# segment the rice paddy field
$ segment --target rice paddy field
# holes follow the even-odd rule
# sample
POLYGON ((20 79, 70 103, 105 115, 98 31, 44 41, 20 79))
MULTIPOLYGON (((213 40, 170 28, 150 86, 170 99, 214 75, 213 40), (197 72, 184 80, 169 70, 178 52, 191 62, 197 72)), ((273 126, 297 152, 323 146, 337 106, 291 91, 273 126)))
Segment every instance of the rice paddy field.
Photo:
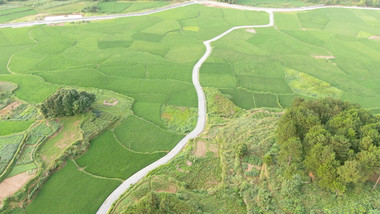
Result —
POLYGON ((213 44, 213 53, 202 68, 200 77, 202 85, 218 88, 237 105, 242 108, 267 107, 271 108, 286 107, 290 105, 292 99, 296 96, 310 99, 330 96, 359 104, 375 112, 380 108, 379 70, 380 44, 376 36, 380 34, 380 12, 348 9, 320 9, 304 12, 293 12, 275 13, 275 28, 257 28, 255 33, 239 30, 231 33, 213 44))
MULTIPOLYGON (((50 212, 53 206, 56 213, 93 213, 113 189, 124 180, 142 168, 163 156, 174 147, 183 136, 192 130, 195 125, 197 98, 191 79, 193 66, 203 54, 205 49, 201 41, 214 37, 236 25, 265 24, 269 21, 268 14, 263 12, 242 12, 237 10, 215 8, 198 5, 193 5, 147 16, 116 19, 91 23, 70 23, 63 26, 39 26, 27 28, 0 30, 1 45, 4 49, 0 58, 0 81, 16 83, 18 87, 14 92, 14 97, 34 105, 40 103, 59 88, 76 88, 94 93, 98 96, 93 108, 96 116, 86 115, 60 119, 61 128, 38 147, 37 154, 46 166, 54 166, 74 143, 90 137, 91 141, 89 149, 83 155, 67 161, 65 165, 51 176, 24 210, 28 213, 50 212), (91 133, 97 130, 100 124, 93 119, 104 116, 104 127, 110 127, 107 131, 93 139, 91 133), (84 203, 76 197, 80 191, 88 202, 84 203), (95 193, 87 190, 97 186, 103 187, 95 193), (77 179, 88 179, 88 185, 83 181, 76 182, 77 179), (65 189, 65 194, 60 193, 59 189, 65 189), (67 185, 71 179, 72 184, 67 185)), ((18 172, 18 167, 12 175, 18 172)))
MULTIPOLYGON (((13 98, 34 106, 43 101, 59 88, 75 88, 96 93, 97 99, 93 111, 81 116, 61 119, 41 138, 26 137, 21 159, 10 175, 36 167, 26 154, 37 153, 36 157, 44 161, 47 166, 56 164, 62 154, 60 149, 75 147, 77 141, 90 140, 89 148, 85 153, 68 159, 46 182, 29 203, 22 203, 22 210, 28 213, 94 213, 112 190, 135 172, 163 156, 187 133, 193 129, 196 116, 197 98, 191 79, 193 66, 204 53, 205 48, 202 42, 218 35, 234 26, 268 24, 268 13, 237 10, 196 5, 192 5, 146 16, 123 18, 85 23, 68 23, 61 26, 38 26, 14 29, 0 29, 0 82, 10 82, 18 85, 13 94, 13 98), (41 146, 35 150, 29 140, 41 146)), ((380 12, 342 9, 321 9, 305 12, 275 13, 275 27, 258 29, 254 31, 238 30, 213 43, 213 52, 201 69, 200 82, 207 88, 206 94, 216 99, 210 104, 227 103, 215 107, 209 104, 209 112, 230 117, 238 115, 241 109, 266 108, 283 108, 289 106, 293 99, 300 96, 309 99, 330 96, 357 103, 375 112, 380 110, 379 82, 380 34, 380 12)), ((36 115, 29 121, 19 121, 20 126, 7 122, 0 121, 10 127, 0 132, 0 138, 6 137, 12 140, 12 149, 19 145, 17 140, 9 137, 25 130, 36 120, 36 115)), ((105 13, 131 10, 137 6, 127 2, 103 2, 99 6, 105 13)))

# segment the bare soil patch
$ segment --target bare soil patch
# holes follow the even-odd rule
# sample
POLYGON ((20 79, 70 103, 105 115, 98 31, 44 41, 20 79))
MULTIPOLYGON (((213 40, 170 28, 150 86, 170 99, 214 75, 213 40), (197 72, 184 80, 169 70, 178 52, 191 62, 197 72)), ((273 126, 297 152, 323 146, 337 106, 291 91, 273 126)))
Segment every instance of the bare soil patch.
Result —
POLYGON ((195 156, 202 157, 206 154, 207 150, 207 146, 205 142, 201 141, 198 141, 196 144, 196 151, 194 153, 195 156))
POLYGON ((23 103, 19 102, 21 101, 16 101, 9 104, 9 105, 4 108, 0 110, 0 117, 6 115, 11 112, 23 103))
POLYGON ((118 104, 119 101, 117 99, 113 98, 106 100, 104 100, 103 104, 109 106, 113 106, 117 104, 118 104))
POLYGON ((380 41, 380 36, 376 35, 370 37, 367 39, 374 40, 380 41))
POLYGON ((246 32, 253 33, 251 34, 256 34, 256 33, 255 29, 246 29, 246 32))
POLYGON ((336 57, 334 56, 311 56, 314 57, 316 59, 333 59, 336 57))
POLYGON ((192 166, 193 163, 190 161, 186 161, 186 163, 188 166, 192 166))
POLYGON ((27 183, 34 175, 34 172, 33 174, 29 174, 26 172, 25 172, 3 180, 0 184, 0 200, 4 199, 4 198, 13 194, 23 187, 23 185, 27 183))
MULTIPOLYGON (((55 147, 56 146, 61 149, 67 148, 66 147, 74 142, 80 138, 80 137, 79 133, 75 132, 66 132, 62 134, 64 135, 62 139, 55 143, 55 147)), ((80 120, 79 120, 75 122, 74 121, 74 126, 79 129, 80 120)))

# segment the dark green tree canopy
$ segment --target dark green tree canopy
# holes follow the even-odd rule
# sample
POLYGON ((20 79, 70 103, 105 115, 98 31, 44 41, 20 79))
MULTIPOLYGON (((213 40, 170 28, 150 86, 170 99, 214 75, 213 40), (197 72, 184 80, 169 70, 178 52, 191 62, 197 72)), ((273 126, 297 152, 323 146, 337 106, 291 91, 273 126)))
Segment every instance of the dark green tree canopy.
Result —
POLYGON ((277 131, 278 143, 280 146, 279 160, 286 168, 286 175, 290 177, 297 173, 305 173, 312 172, 317 179, 320 186, 340 194, 345 192, 347 185, 354 185, 369 180, 371 177, 380 175, 380 117, 373 114, 357 105, 330 98, 320 99, 322 100, 307 101, 300 99, 296 99, 290 108, 288 108, 280 120, 277 131))
POLYGON ((70 116, 81 113, 87 111, 95 100, 96 96, 93 94, 82 91, 78 92, 77 90, 73 89, 61 89, 49 97, 40 105, 40 109, 45 118, 52 117, 66 116, 70 116))

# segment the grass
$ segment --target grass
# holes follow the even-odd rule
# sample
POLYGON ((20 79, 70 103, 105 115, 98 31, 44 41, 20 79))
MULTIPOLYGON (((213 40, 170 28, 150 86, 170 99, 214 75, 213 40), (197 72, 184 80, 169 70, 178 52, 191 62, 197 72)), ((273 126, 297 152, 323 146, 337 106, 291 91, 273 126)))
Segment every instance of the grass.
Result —
POLYGON ((84 169, 85 171, 95 175, 106 177, 115 178, 125 179, 133 174, 153 161, 163 156, 165 153, 144 154, 140 154, 132 152, 124 148, 113 136, 112 131, 107 131, 99 137, 91 142, 91 149, 85 154, 77 160, 78 165, 84 169))
POLYGON ((1 129, 0 132, 0 136, 9 135, 9 134, 21 132, 27 129, 34 121, 31 120, 27 121, 8 121, 0 120, 0 125, 1 129))
MULTIPOLYGON (((184 107, 197 107, 197 97, 191 81, 192 66, 203 55, 204 47, 201 41, 208 40, 236 25, 268 24, 268 14, 259 12, 244 12, 227 9, 194 5, 142 17, 133 17, 82 24, 68 24, 64 26, 38 26, 26 29, 0 29, 0 47, 12 45, 15 49, 5 49, 0 58, 1 73, 7 73, 6 66, 11 55, 9 67, 14 74, 0 75, 0 81, 12 82, 18 85, 15 96, 28 102, 39 103, 61 86, 88 87, 111 92, 99 95, 96 107, 109 113, 129 116, 132 101, 129 97, 135 99, 132 108, 135 115, 128 117, 114 128, 117 141, 110 131, 95 139, 88 152, 77 161, 84 170, 97 175, 124 178, 160 157, 166 153, 142 154, 132 152, 127 149, 145 153, 170 150, 184 135, 169 131, 170 126, 162 122, 161 110, 172 118, 184 107), (101 102, 112 96, 125 101, 108 110, 101 102), (136 160, 140 162, 135 166, 131 166, 136 160), (53 37, 57 43, 51 43, 53 37), (123 115, 123 108, 127 109, 123 115)), ((360 31, 380 35, 379 12, 336 9, 324 9, 291 14, 276 13, 276 17, 285 17, 277 28, 256 29, 256 35, 239 29, 213 43, 213 52, 201 71, 201 83, 218 89, 207 88, 209 119, 224 124, 224 117, 233 118, 241 115, 242 110, 261 106, 270 107, 287 106, 297 94, 286 80, 285 70, 290 69, 306 74, 298 82, 326 83, 342 92, 341 97, 345 100, 357 102, 369 108, 380 109, 378 71, 379 46, 377 42, 357 37, 360 31), (318 59, 314 56, 326 56, 335 55, 334 59, 318 59)), ((28 209, 42 212, 57 204, 48 202, 55 195, 61 194, 59 187, 53 187, 60 181, 70 189, 77 183, 77 189, 86 189, 104 199, 108 190, 101 194, 91 189, 95 184, 91 180, 87 188, 84 182, 75 180, 87 176, 78 171, 67 171, 65 167, 52 177, 28 209), (74 182, 69 184, 65 176, 69 174, 74 182)), ((92 212, 99 203, 95 199, 91 207, 87 201, 76 202, 74 193, 61 203, 79 213, 87 207, 92 212)), ((65 138, 62 133, 79 133, 77 128, 67 128, 49 141, 41 151, 48 156, 58 150, 52 140, 65 138)), ((232 207, 243 208, 228 199, 221 207, 222 211, 234 211, 232 207)), ((208 185, 193 177, 195 182, 191 186, 204 188, 208 185)), ((250 136, 261 138, 260 130, 252 129, 255 133, 250 136)), ((238 124, 243 127, 251 127, 249 120, 238 124)), ((243 134, 232 135, 242 141, 243 134)), ((187 170, 185 160, 180 166, 187 170)), ((235 142, 235 138, 228 138, 228 142, 235 142)), ((132 5, 126 10, 133 10, 132 5)), ((261 153, 265 148, 259 147, 261 153)), ((231 154, 230 150, 225 155, 231 154)))
POLYGON ((372 109, 379 109, 380 103, 377 98, 380 91, 378 85, 378 64, 374 62, 380 56, 379 43, 368 39, 369 35, 378 35, 380 23, 370 17, 380 17, 380 13, 375 11, 367 12, 361 10, 329 9, 321 9, 309 11, 297 12, 275 13, 275 24, 278 29, 270 28, 256 29, 256 34, 251 34, 243 30, 234 31, 220 40, 213 43, 213 52, 206 62, 201 71, 201 81, 203 85, 216 87, 238 106, 245 109, 257 107, 284 107, 289 106, 295 97, 314 98, 330 96, 361 104, 362 106, 372 109), (215 63, 222 63, 227 71, 208 66, 215 63), (219 74, 218 79, 211 77, 214 73, 219 74), (251 97, 254 92, 254 105, 251 97), (213 84, 209 79, 214 80, 213 84))
POLYGON ((82 139, 82 135, 81 131, 80 124, 82 120, 82 114, 77 116, 61 118, 60 120, 62 124, 63 128, 58 133, 58 134, 44 142, 38 151, 39 155, 45 163, 49 166, 53 161, 61 156, 65 148, 69 147, 69 146, 77 141, 82 139))
POLYGON ((37 13, 33 8, 27 7, 17 7, 19 8, 14 8, 3 10, 0 11, 0 23, 8 22, 12 20, 20 18, 26 16, 33 15, 37 13))
MULTIPOLYGON (((242 111, 240 116, 227 119, 224 111, 214 112, 208 111, 208 123, 205 132, 196 140, 189 142, 183 151, 169 163, 156 169, 131 188, 117 201, 110 213, 120 213, 135 210, 144 209, 139 203, 145 200, 147 195, 159 193, 164 193, 171 197, 171 201, 191 206, 191 208, 182 205, 181 213, 247 213, 250 209, 251 205, 246 206, 243 201, 254 202, 260 175, 258 170, 247 172, 242 172, 249 162, 261 166, 262 162, 262 157, 272 145, 276 126, 279 116, 270 112, 242 111), (241 158, 235 156, 235 146, 244 141, 248 146, 247 153, 241 158), (205 144, 204 155, 200 156, 198 152, 201 143, 205 144), (224 123, 211 119, 215 116, 220 117, 224 123)), ((217 109, 224 109, 228 99, 216 91, 206 88, 206 96, 208 100, 213 102, 213 107, 217 109), (218 101, 224 98, 225 102, 215 102, 215 95, 219 96, 218 101)), ((173 211, 176 207, 169 206, 168 210, 173 211)), ((145 207, 153 208, 146 202, 145 207)), ((237 107, 231 104, 232 108, 237 107)))
POLYGON ((72 161, 68 161, 65 167, 54 174, 44 186, 44 188, 40 191, 38 195, 26 209, 26 213, 65 213, 69 212, 90 213, 95 213, 100 205, 105 199, 120 183, 119 181, 97 178, 88 175, 78 170, 72 161), (49 200, 49 204, 45 202, 49 200))
POLYGON ((115 134, 118 140, 126 147, 134 151, 141 152, 167 151, 174 147, 183 137, 183 135, 167 131, 150 122, 146 121, 135 116, 130 116, 123 121, 115 130, 115 134), (145 134, 149 132, 149 135, 145 134))

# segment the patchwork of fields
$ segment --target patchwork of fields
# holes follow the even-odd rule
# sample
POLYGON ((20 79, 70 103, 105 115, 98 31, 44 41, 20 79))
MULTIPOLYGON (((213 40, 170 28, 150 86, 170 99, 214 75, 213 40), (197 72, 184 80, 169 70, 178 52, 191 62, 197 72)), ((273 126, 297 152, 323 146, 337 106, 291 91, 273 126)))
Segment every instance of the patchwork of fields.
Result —
MULTIPOLYGON (((214 37, 234 26, 247 25, 263 25, 268 23, 268 13, 241 11, 230 9, 193 5, 147 16, 125 18, 87 23, 69 23, 62 26, 39 26, 15 29, 0 29, 0 83, 15 83, 19 87, 14 92, 14 98, 33 105, 38 104, 61 87, 83 89, 95 92, 98 98, 91 114, 51 121, 52 125, 35 122, 39 120, 35 108, 26 104, 14 121, 0 121, 0 125, 8 128, 0 130, 0 138, 7 139, 0 145, 0 149, 6 148, 11 160, 21 141, 26 142, 20 157, 9 176, 37 168, 34 158, 39 158, 49 167, 61 155, 60 151, 68 148, 75 142, 95 137, 86 153, 69 161, 49 179, 28 206, 24 210, 28 213, 65 213, 69 212, 94 213, 110 192, 124 180, 143 167, 165 155, 195 125, 197 98, 191 77, 193 66, 206 50, 201 42, 214 37), (36 145, 46 139, 34 157, 36 145), (109 129, 99 136, 93 135, 105 129, 109 129), (29 128, 30 133, 39 133, 26 135, 23 131, 29 128), (31 113, 34 117, 23 118, 31 113)), ((233 103, 240 108, 249 109, 262 107, 281 108, 288 106, 297 95, 309 99, 331 96, 358 103, 375 112, 380 112, 379 75, 380 42, 376 39, 380 34, 380 12, 342 9, 320 9, 306 12, 275 13, 275 27, 250 30, 236 30, 212 44, 213 52, 201 69, 200 79, 202 86, 208 87, 206 93, 216 96, 215 102, 233 103)), ((104 2, 101 8, 106 11, 131 9, 131 5, 115 2, 104 2)), ((231 104, 219 108, 208 107, 210 112, 224 111, 226 118, 231 111, 239 109, 231 104)))
MULTIPOLYGON (((125 179, 143 167, 163 156, 188 132, 192 130, 197 113, 197 97, 191 79, 192 67, 204 52, 202 41, 213 37, 236 25, 268 24, 268 15, 264 12, 252 12, 206 7, 199 4, 142 17, 135 17, 82 24, 67 24, 63 26, 39 26, 28 28, 0 29, 0 46, 5 48, 0 57, 0 81, 17 83, 18 89, 13 93, 17 98, 33 104, 40 103, 60 87, 74 87, 89 90, 107 90, 116 93, 102 97, 97 92, 98 100, 93 107, 103 112, 108 110, 103 102, 126 99, 116 97, 116 94, 129 97, 133 102, 132 109, 133 113, 123 114, 129 108, 119 108, 116 113, 120 119, 107 131, 92 141, 89 150, 83 155, 72 161, 68 161, 65 166, 51 177, 26 209, 29 214, 47 211, 59 213, 72 211, 86 213, 97 209, 110 192, 125 179), (86 190, 103 185, 104 190, 95 193, 86 190), (83 192, 83 200, 77 199, 78 192, 83 192), (88 186, 79 179, 90 179, 88 186), (64 196, 59 192, 62 188, 66 189, 64 196), (181 111, 187 113, 178 118, 181 111), (74 181, 69 185, 68 180, 74 181), (83 203, 84 200, 92 203, 83 203)), ((88 114, 82 118, 63 120, 63 128, 55 136, 44 143, 38 153, 41 158, 47 165, 60 155, 57 148, 66 147, 61 139, 81 140, 81 135, 70 135, 65 133, 81 133, 85 137, 88 129, 97 126, 88 123, 88 114)), ((111 107, 114 109, 123 104, 119 102, 111 107)))
POLYGON ((214 87, 218 88, 238 106, 247 109, 258 107, 265 107, 276 108, 289 106, 294 97, 299 96, 309 99, 330 96, 357 103, 377 113, 380 109, 380 87, 379 74, 380 42, 372 38, 380 33, 380 12, 349 9, 335 9, 331 8, 300 12, 275 13, 275 28, 261 28, 252 33, 245 30, 234 31, 217 42, 213 43, 213 53, 202 68, 200 78, 203 86, 214 87))

